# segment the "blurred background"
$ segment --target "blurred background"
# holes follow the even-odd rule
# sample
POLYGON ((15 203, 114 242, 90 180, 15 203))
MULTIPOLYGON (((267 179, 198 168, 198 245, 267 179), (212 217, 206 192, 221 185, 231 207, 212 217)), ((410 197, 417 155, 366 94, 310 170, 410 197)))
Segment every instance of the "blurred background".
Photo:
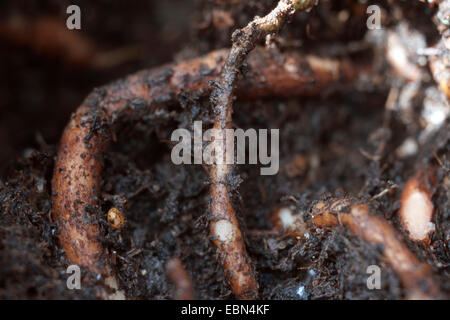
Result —
POLYGON ((126 1, 97 0, 93 1, 52 0, 24 1, 0 1, 0 172, 5 169, 10 162, 30 148, 38 148, 45 144, 56 144, 70 114, 93 88, 140 69, 154 66, 174 60, 174 54, 188 43, 192 35, 191 21, 196 5, 194 0, 146 1, 134 0, 126 1), (67 7, 73 3, 81 8, 81 30, 70 30, 66 29, 67 7))

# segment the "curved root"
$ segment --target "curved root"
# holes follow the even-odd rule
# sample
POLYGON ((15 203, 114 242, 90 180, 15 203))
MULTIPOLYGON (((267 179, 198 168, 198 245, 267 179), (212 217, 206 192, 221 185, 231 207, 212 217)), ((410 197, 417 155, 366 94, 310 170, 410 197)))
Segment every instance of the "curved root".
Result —
MULTIPOLYGON (((432 272, 429 266, 418 259, 401 240, 396 230, 386 221, 382 218, 370 215, 368 206, 364 204, 356 204, 349 199, 334 199, 336 198, 318 202, 312 209, 313 218, 308 223, 310 228, 331 228, 340 225, 346 226, 355 235, 369 243, 378 245, 383 247, 383 256, 385 260, 398 275, 405 289, 407 299, 437 299, 442 298, 439 288, 433 278, 432 272)), ((306 223, 300 224, 302 229, 298 229, 300 220, 294 215, 289 220, 293 224, 283 225, 283 231, 287 232, 292 235, 297 235, 306 229, 306 223), (294 233, 294 229, 300 230, 294 233)))

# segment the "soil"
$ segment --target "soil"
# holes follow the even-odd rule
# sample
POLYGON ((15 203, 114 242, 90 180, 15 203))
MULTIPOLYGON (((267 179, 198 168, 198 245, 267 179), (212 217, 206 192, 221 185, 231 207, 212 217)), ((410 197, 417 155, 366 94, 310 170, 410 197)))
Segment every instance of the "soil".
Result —
MULTIPOLYGON (((370 203, 373 214, 382 216, 393 223, 410 249, 431 267, 442 292, 450 296, 450 255, 448 243, 450 238, 449 185, 449 122, 420 142, 418 151, 412 156, 400 156, 396 151, 407 138, 419 139, 424 128, 421 116, 425 92, 437 87, 431 78, 418 84, 414 99, 408 100, 410 113, 386 112, 385 104, 392 87, 404 90, 409 85, 390 69, 384 57, 371 47, 354 45, 367 40, 366 4, 352 0, 322 2, 310 12, 298 14, 273 41, 271 50, 298 50, 311 53, 372 59, 379 62, 375 78, 347 87, 331 88, 317 97, 297 99, 269 99, 247 102, 235 101, 232 125, 238 128, 280 128, 280 173, 273 176, 261 176, 258 165, 240 165, 235 168, 232 181, 234 206, 238 214, 249 254, 256 268, 262 299, 402 299, 406 295, 398 276, 382 258, 382 248, 366 243, 343 227, 327 230, 310 230, 308 239, 297 240, 274 232, 269 216, 282 205, 290 206, 309 220, 311 207, 319 200, 332 196, 352 196, 370 203), (437 183, 432 191, 436 230, 430 247, 409 240, 398 219, 401 188, 416 171, 425 166, 437 166, 437 183), (382 270, 381 290, 368 290, 366 268, 377 264, 382 270), (394 184, 398 186, 381 197, 370 199, 394 184), (377 159, 371 157, 384 145, 377 159)), ((1 2, 2 20, 17 13, 29 19, 50 15, 65 23, 67 5, 78 4, 82 11, 82 36, 92 40, 101 52, 139 43, 143 49, 141 57, 110 68, 98 69, 67 64, 59 55, 50 56, 0 38, 0 113, 0 285, 0 299, 95 299, 95 289, 67 290, 67 261, 57 239, 58 229, 51 215, 51 179, 59 138, 71 114, 94 88, 138 70, 193 57, 230 45, 232 31, 247 24, 254 16, 268 13, 276 2, 271 0, 229 1, 196 0, 152 1, 68 1, 45 0, 38 3, 1 2)), ((137 123, 119 122, 115 129, 118 140, 106 152, 103 170, 100 219, 105 236, 102 242, 111 253, 121 286, 130 299, 170 299, 174 297, 174 287, 167 277, 164 264, 172 257, 179 257, 191 278, 198 299, 232 299, 233 295, 224 279, 215 248, 210 239, 208 224, 209 204, 208 177, 201 165, 174 165, 170 158, 170 133, 177 128, 189 128, 193 121, 202 120, 204 126, 213 124, 208 97, 191 96, 169 111, 147 116, 137 123), (121 209, 126 218, 125 226, 117 231, 108 225, 106 214, 112 206, 121 209)), ((440 37, 432 21, 436 10, 418 1, 370 1, 383 8, 383 29, 392 30, 401 22, 410 24, 431 45, 440 37)))

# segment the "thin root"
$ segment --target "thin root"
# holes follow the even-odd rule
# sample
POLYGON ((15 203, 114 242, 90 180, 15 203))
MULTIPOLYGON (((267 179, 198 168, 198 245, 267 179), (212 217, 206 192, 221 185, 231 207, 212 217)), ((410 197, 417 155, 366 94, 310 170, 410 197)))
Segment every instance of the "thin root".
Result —
POLYGON ((178 300, 191 300, 195 299, 194 289, 191 278, 184 268, 182 263, 179 258, 171 258, 166 264, 166 272, 169 278, 174 285, 176 290, 175 299, 178 300))
POLYGON ((227 147, 225 143, 225 129, 231 129, 233 104, 233 91, 240 68, 250 52, 255 48, 256 44, 264 39, 267 35, 277 33, 287 20, 298 11, 309 9, 314 6, 316 0, 303 1, 299 0, 281 0, 275 9, 263 18, 256 18, 244 28, 234 32, 232 38, 233 44, 220 78, 216 81, 215 88, 211 95, 211 101, 214 107, 215 116, 214 127, 216 133, 213 145, 215 152, 215 163, 210 170, 211 188, 211 217, 210 228, 214 244, 218 247, 226 277, 237 299, 252 299, 258 296, 258 285, 255 274, 245 247, 244 240, 238 224, 235 211, 231 203, 229 187, 227 181, 227 177, 231 172, 232 166, 226 163, 224 157, 227 147))
MULTIPOLYGON (((434 279, 430 267, 426 264, 421 262, 409 249, 402 241, 396 230, 386 221, 382 218, 370 215, 368 206, 364 204, 355 204, 351 199, 329 199, 327 200, 318 202, 312 209, 313 219, 307 223, 302 225, 302 229, 298 232, 293 232, 293 228, 299 228, 294 225, 290 226, 284 226, 284 231, 292 235, 300 233, 307 228, 306 225, 309 225, 309 229, 318 228, 331 228, 341 225, 348 227, 352 233, 369 243, 381 246, 383 247, 383 256, 385 260, 398 275, 402 283, 406 293, 406 298, 411 299, 437 299, 442 298, 439 288, 434 279)), ((290 221, 299 221, 295 215, 290 221)))

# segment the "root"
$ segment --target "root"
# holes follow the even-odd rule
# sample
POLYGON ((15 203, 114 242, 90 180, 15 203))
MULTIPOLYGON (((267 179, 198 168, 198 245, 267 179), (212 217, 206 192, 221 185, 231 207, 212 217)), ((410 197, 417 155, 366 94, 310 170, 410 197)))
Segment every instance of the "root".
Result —
MULTIPOLYGON (((434 280, 432 272, 430 268, 427 264, 421 262, 408 248, 402 241, 396 230, 387 222, 382 218, 370 215, 368 206, 364 204, 356 204, 352 201, 348 199, 329 199, 326 201, 321 201, 312 208, 313 219, 308 222, 310 228, 331 228, 340 225, 348 227, 353 234, 361 238, 371 244, 382 246, 384 259, 398 275, 406 292, 406 298, 411 299, 439 299, 443 297, 439 290, 438 286, 434 280)), ((284 230, 293 234, 293 228, 298 228, 294 225, 290 226, 284 226, 284 230)), ((289 221, 300 221, 295 217, 289 221)), ((306 225, 303 224, 302 228, 306 230, 306 225)), ((294 234, 298 235, 301 231, 294 234)))
POLYGON ((257 43, 264 39, 267 35, 277 33, 286 21, 298 11, 312 8, 316 1, 286 0, 281 0, 275 9, 263 18, 256 18, 244 28, 234 32, 232 38, 233 44, 221 75, 215 84, 216 88, 211 95, 211 101, 214 107, 215 117, 214 121, 215 137, 213 144, 215 155, 214 165, 210 168, 211 215, 210 230, 213 240, 219 251, 226 278, 229 282, 237 299, 252 299, 258 296, 258 285, 255 274, 245 247, 244 239, 239 227, 235 211, 231 203, 227 178, 231 171, 232 167, 224 157, 226 153, 226 129, 231 129, 233 104, 233 91, 240 68, 250 52, 254 49, 257 43))
POLYGON ((400 214, 402 224, 408 232, 411 239, 417 241, 422 241, 426 244, 430 244, 430 238, 429 233, 434 231, 434 225, 432 222, 434 207, 431 198, 431 186, 436 183, 436 179, 434 175, 434 170, 430 169, 428 170, 420 170, 415 176, 408 180, 402 192, 400 214))
POLYGON ((178 300, 191 300, 195 299, 194 288, 190 277, 183 266, 181 260, 178 258, 172 258, 167 262, 166 267, 166 272, 169 278, 175 286, 176 290, 175 299, 178 300))

